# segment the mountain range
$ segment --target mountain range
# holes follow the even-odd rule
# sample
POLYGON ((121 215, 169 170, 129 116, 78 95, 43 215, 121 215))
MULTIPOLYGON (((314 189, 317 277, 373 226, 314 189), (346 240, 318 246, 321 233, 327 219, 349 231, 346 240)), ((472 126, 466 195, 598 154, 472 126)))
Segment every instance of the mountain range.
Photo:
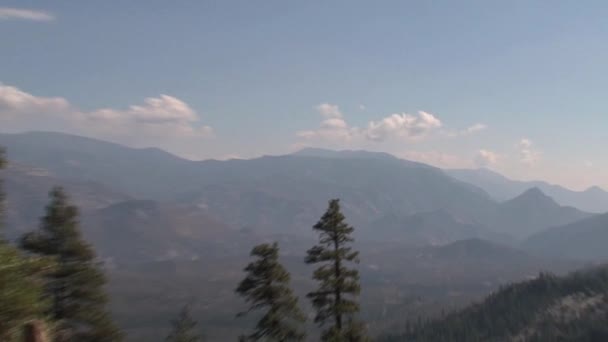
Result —
MULTIPOLYGON (((147 228, 150 236, 158 236, 157 242, 148 244, 158 248, 143 253, 151 258, 163 258, 174 253, 176 246, 182 246, 184 255, 194 256, 200 253, 198 245, 177 243, 184 240, 181 228, 188 225, 191 235, 223 241, 236 232, 261 235, 280 234, 308 237, 311 233, 310 228, 322 214, 328 199, 341 198, 343 210, 349 222, 357 228, 357 238, 363 240, 403 241, 412 244, 444 244, 464 239, 479 238, 510 244, 551 227, 573 223, 593 215, 574 208, 561 206, 536 187, 504 203, 494 199, 479 187, 454 178, 442 170, 425 164, 400 159, 388 154, 363 151, 338 151, 307 149, 289 155, 261 157, 247 160, 208 161, 189 161, 157 149, 136 149, 84 137, 46 132, 31 132, 19 134, 0 134, 0 146, 6 147, 11 166, 6 172, 9 214, 8 220, 16 231, 31 229, 42 212, 46 193, 53 183, 65 186, 83 212, 84 220, 96 242, 120 236, 135 238, 133 232, 147 228), (145 222, 142 212, 149 216, 158 215, 150 222, 145 222), (181 219, 185 216, 192 219, 186 223, 181 219), (197 223, 201 232, 195 231, 197 223)), ((112 250, 120 255, 132 255, 134 249, 124 246, 124 251, 112 250)))
POLYGON ((523 244, 523 248, 547 257, 554 257, 584 260, 604 261, 608 259, 608 250, 605 245, 608 240, 608 214, 604 214, 592 217, 566 225, 549 228, 528 238, 523 244))
POLYGON ((596 186, 591 187, 583 191, 574 191, 561 186, 552 184, 542 181, 519 181, 510 179, 502 175, 488 169, 483 168, 481 169, 451 169, 445 170, 446 173, 455 178, 477 186, 482 189, 495 199, 501 201, 507 200, 512 198, 531 188, 537 188, 560 204, 566 206, 572 206, 584 211, 595 213, 603 213, 608 212, 608 192, 596 186))
POLYGON ((537 186, 528 188, 505 200, 496 199, 477 184, 455 178, 447 171, 421 163, 404 160, 385 153, 305 149, 292 154, 241 160, 189 161, 157 149, 137 149, 83 137, 47 132, 32 132, 21 134, 0 134, 0 145, 7 149, 10 167, 0 172, 7 195, 7 234, 12 240, 25 231, 35 229, 46 204, 48 191, 55 185, 63 185, 80 211, 83 234, 95 247, 109 272, 114 314, 129 333, 143 341, 155 341, 165 333, 158 329, 181 304, 196 295, 200 303, 194 308, 212 339, 220 340, 235 337, 233 314, 238 308, 232 288, 241 276, 241 267, 246 264, 251 246, 261 242, 280 241, 282 257, 293 276, 295 291, 301 294, 310 286, 310 269, 302 263, 305 252, 314 242, 311 228, 323 213, 330 198, 339 198, 347 221, 355 227, 355 246, 361 253, 361 281, 365 289, 362 301, 365 316, 373 332, 379 333, 396 323, 391 317, 408 318, 439 313, 443 308, 459 308, 496 289, 501 284, 533 277, 540 269, 561 273, 579 267, 589 260, 598 261, 608 257, 601 248, 608 242, 608 218, 559 203, 537 186))

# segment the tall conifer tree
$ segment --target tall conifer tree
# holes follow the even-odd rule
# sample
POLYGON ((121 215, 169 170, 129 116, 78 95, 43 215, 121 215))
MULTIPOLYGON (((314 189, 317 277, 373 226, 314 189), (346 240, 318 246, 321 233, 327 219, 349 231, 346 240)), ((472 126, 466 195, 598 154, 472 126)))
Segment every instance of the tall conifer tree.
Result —
POLYGON ((29 252, 55 258, 57 268, 46 277, 46 294, 51 302, 50 317, 59 324, 56 339, 58 341, 113 342, 122 340, 122 335, 112 322, 106 309, 107 298, 104 292, 105 277, 97 262, 93 248, 82 239, 79 228, 77 208, 69 203, 68 197, 61 188, 57 187, 50 192, 50 202, 46 209, 46 215, 42 218, 40 230, 23 235, 21 243, 22 247, 29 252))
MULTIPOLYGON (((4 234, 4 230, 5 208, 4 209, 5 203, 5 197, 3 189, 3 182, 0 177, 0 243, 3 243, 5 238, 4 234)), ((6 167, 7 162, 5 157, 5 153, 4 149, 0 146, 0 171, 6 167)))
POLYGON ((185 305, 181 310, 177 318, 171 322, 172 324, 172 329, 170 333, 165 340, 167 342, 198 342, 203 341, 201 337, 197 332, 197 323, 192 317, 189 305, 185 305))
MULTIPOLYGON (((2 190, 2 181, 0 178, 0 341, 15 341, 20 333, 23 324, 34 319, 44 318, 49 302, 43 298, 43 287, 38 280, 43 273, 49 270, 52 264, 46 259, 35 257, 24 257, 19 251, 4 240, 3 231, 4 198, 2 190)), ((0 170, 6 166, 6 160, 4 156, 4 150, 0 147, 0 170)))
POLYGON ((290 275, 280 263, 278 259, 279 253, 278 243, 269 244, 262 244, 254 247, 251 252, 251 256, 257 258, 243 269, 247 274, 237 287, 236 293, 244 297, 250 305, 248 312, 238 314, 240 316, 255 310, 262 310, 263 314, 252 334, 241 337, 240 341, 276 341, 280 342, 291 341, 304 341, 305 335, 300 326, 305 320, 298 306, 298 302, 289 285, 290 275))
POLYGON ((351 235, 355 229, 346 223, 345 218, 341 211, 338 199, 331 199, 327 210, 313 229, 319 233, 319 244, 308 250, 305 261, 309 264, 321 264, 314 272, 313 277, 319 284, 318 289, 311 292, 307 295, 316 311, 315 322, 325 329, 322 334, 322 340, 335 342, 358 341, 366 341, 363 325, 355 320, 354 315, 359 312, 359 305, 357 300, 360 290, 358 270, 349 267, 349 263, 358 263, 358 252, 353 250, 350 245, 354 240, 351 235))

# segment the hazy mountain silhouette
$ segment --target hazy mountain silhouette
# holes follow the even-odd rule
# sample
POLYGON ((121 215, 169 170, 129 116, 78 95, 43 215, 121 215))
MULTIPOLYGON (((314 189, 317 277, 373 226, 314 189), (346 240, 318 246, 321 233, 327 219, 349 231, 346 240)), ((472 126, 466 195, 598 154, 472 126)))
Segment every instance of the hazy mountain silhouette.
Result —
POLYGON ((499 205, 494 221, 494 226, 502 232, 508 232, 514 236, 522 238, 530 235, 552 226, 574 222, 578 220, 592 216, 592 214, 586 213, 572 207, 565 207, 558 204, 550 197, 546 195, 538 188, 532 188, 520 195, 499 205))
POLYGON ((545 256, 564 258, 582 259, 602 261, 608 260, 608 218, 608 214, 599 215, 569 224, 557 227, 553 227, 532 236, 525 241, 523 245, 526 249, 545 256))
POLYGON ((483 189, 494 198, 498 200, 505 200, 514 197, 530 188, 536 187, 562 205, 575 207, 584 211, 598 213, 608 212, 608 192, 596 186, 587 189, 583 191, 575 191, 556 185, 541 181, 518 181, 510 179, 500 174, 490 170, 483 168, 481 169, 458 169, 446 170, 446 173, 455 178, 475 185, 483 189))
MULTIPOLYGON (((136 149, 93 139, 57 133, 32 132, 20 134, 0 134, 0 145, 5 146, 11 161, 42 169, 57 177, 56 183, 72 183, 99 184, 130 198, 179 203, 202 209, 230 228, 251 230, 263 233, 283 233, 308 234, 330 198, 341 198, 348 221, 358 229, 358 237, 364 239, 381 237, 392 239, 391 232, 418 232, 410 238, 433 243, 446 243, 460 239, 480 237, 495 240, 502 234, 521 238, 551 226, 573 222, 588 215, 571 208, 561 207, 538 191, 500 204, 478 187, 450 177, 441 170, 424 164, 400 159, 385 153, 361 151, 334 151, 318 149, 305 149, 290 155, 261 157, 247 160, 208 161, 192 161, 180 158, 158 149, 136 149), (425 220, 413 215, 424 213, 425 220), (394 218, 411 218, 401 222, 394 218)), ((49 189, 40 189, 41 194, 49 189)))

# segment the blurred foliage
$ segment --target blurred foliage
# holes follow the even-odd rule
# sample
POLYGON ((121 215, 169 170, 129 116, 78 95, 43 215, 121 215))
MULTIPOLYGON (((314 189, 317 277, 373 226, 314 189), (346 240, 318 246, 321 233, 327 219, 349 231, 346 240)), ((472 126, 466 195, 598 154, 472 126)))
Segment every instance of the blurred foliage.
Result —
POLYGON ((43 296, 43 285, 41 278, 53 269, 53 263, 48 259, 44 258, 23 256, 17 249, 4 243, 0 243, 0 341, 12 341, 20 334, 22 325, 27 322, 34 319, 44 319, 50 303, 43 296))
POLYGON ((52 302, 50 316, 58 325, 55 333, 57 341, 104 341, 113 342, 122 340, 122 334, 114 325, 106 309, 108 300, 103 288, 106 282, 104 274, 97 262, 94 250, 81 236, 78 219, 79 215, 77 207, 70 204, 69 198, 61 188, 57 187, 50 191, 50 202, 42 219, 39 230, 25 234, 22 239, 21 244, 23 248, 32 254, 55 258, 57 262, 56 268, 44 277, 45 294, 52 302))
POLYGON ((197 322, 193 319, 189 305, 185 305, 181 310, 176 319, 172 320, 171 323, 172 328, 171 331, 165 340, 167 342, 199 342, 203 341, 201 336, 197 330, 197 322))

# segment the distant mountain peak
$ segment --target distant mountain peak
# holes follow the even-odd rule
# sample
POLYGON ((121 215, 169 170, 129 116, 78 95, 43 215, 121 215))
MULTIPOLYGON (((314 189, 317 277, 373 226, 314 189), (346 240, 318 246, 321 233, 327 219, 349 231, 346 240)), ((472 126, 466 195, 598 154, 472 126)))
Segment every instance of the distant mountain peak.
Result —
POLYGON ((525 191, 522 195, 535 196, 542 196, 547 197, 539 187, 531 187, 531 188, 525 191))
POLYGON ((537 202, 539 201, 546 202, 550 202, 553 204, 558 205, 553 199, 545 194, 540 188, 536 187, 532 187, 520 195, 510 201, 533 201, 537 202))
POLYGON ((479 167, 481 168, 477 168, 475 171, 479 172, 477 173, 492 175, 497 176, 504 177, 504 176, 486 167, 479 167))
POLYGON ((602 194, 604 194, 607 192, 605 190, 598 186, 592 186, 590 187, 583 192, 587 193, 602 194))
POLYGON ((110 151, 117 152, 117 151, 138 153, 142 152, 148 155, 185 161, 185 159, 160 148, 156 147, 132 147, 122 144, 106 140, 69 133, 50 131, 27 131, 19 133, 0 133, 0 140, 5 140, 10 143, 17 142, 25 143, 30 146, 34 146, 39 145, 55 149, 72 150, 87 150, 94 153, 99 153, 99 151, 110 151))

